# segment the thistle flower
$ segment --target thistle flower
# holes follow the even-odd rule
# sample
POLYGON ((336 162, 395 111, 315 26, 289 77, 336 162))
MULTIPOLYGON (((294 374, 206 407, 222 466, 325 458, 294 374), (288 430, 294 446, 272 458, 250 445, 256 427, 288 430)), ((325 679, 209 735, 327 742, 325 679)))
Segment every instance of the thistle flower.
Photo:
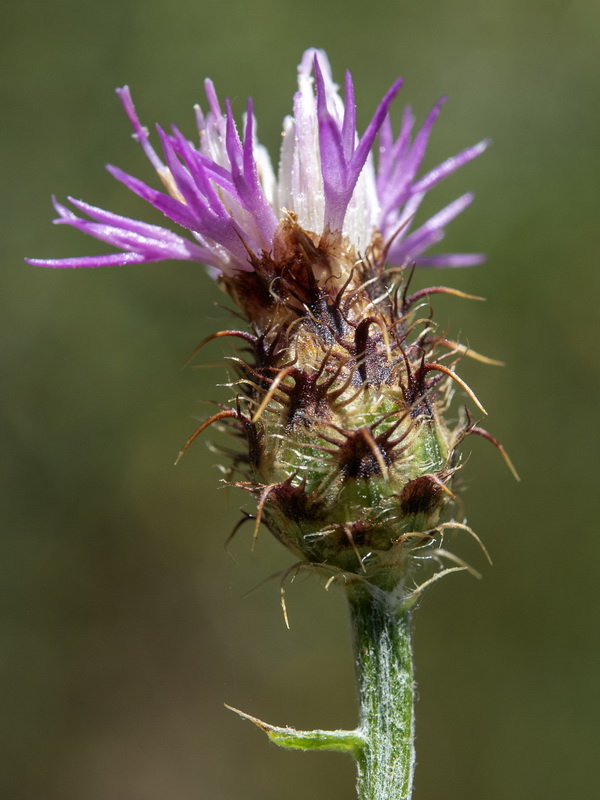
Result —
POLYGON ((256 513, 241 520, 253 519, 255 537, 262 522, 306 564, 317 566, 342 580, 348 592, 354 633, 361 720, 356 731, 304 731, 270 726, 248 715, 278 744, 290 748, 343 750, 357 758, 360 800, 409 800, 411 793, 414 751, 413 689, 409 611, 415 592, 406 582, 418 558, 451 559, 451 570, 468 568, 435 538, 450 526, 474 533, 460 522, 440 522, 443 507, 454 499, 452 480, 460 465, 459 444, 469 433, 486 437, 506 456, 500 444, 465 412, 460 422, 450 423, 446 414, 457 387, 485 414, 477 398, 454 370, 465 353, 483 359, 435 328, 428 305, 431 294, 465 294, 440 286, 409 292, 414 267, 461 267, 481 263, 481 254, 426 254, 444 235, 446 225, 473 201, 466 193, 418 225, 420 203, 431 188, 486 149, 486 140, 468 148, 423 175, 418 175, 431 131, 446 98, 439 99, 417 132, 410 108, 405 111, 397 138, 388 114, 402 81, 393 82, 361 136, 357 131, 352 77, 347 72, 342 101, 324 52, 312 49, 302 55, 292 116, 285 118, 278 176, 257 137, 252 103, 249 99, 240 137, 229 100, 222 109, 212 82, 206 80, 207 114, 196 108, 199 145, 194 145, 174 126, 169 134, 157 127, 163 156, 153 148, 148 131, 140 123, 127 87, 117 90, 136 137, 164 187, 159 190, 113 166, 107 167, 113 176, 183 229, 183 234, 124 217, 70 198, 71 205, 84 217, 55 201, 59 224, 68 224, 118 248, 112 255, 28 262, 45 267, 95 267, 176 259, 203 262, 244 313, 250 329, 216 332, 199 345, 227 335, 242 341, 243 352, 233 360, 238 372, 235 398, 193 432, 182 451, 212 423, 225 427, 244 445, 234 456, 228 482, 257 497, 256 513))
POLYGON ((196 147, 174 126, 169 134, 157 125, 163 156, 159 156, 139 120, 128 87, 117 90, 137 139, 164 186, 162 191, 110 165, 111 174, 187 232, 186 236, 69 199, 84 218, 55 201, 59 224, 68 224, 120 249, 116 254, 56 260, 28 260, 32 264, 50 267, 91 267, 179 259, 205 263, 246 314, 252 332, 220 332, 244 339, 252 355, 248 361, 238 358, 239 392, 233 404, 203 424, 190 440, 213 421, 227 425, 246 442, 245 452, 234 459, 246 479, 235 484, 258 496, 256 530, 261 521, 304 560, 355 573, 387 585, 403 578, 405 554, 424 541, 452 492, 448 485, 457 467, 456 448, 466 433, 476 430, 470 423, 451 429, 442 417, 455 383, 472 395, 451 367, 464 348, 445 339, 428 319, 418 318, 419 305, 443 286, 408 294, 404 273, 415 266, 456 267, 481 263, 480 254, 423 255, 444 237, 446 225, 473 201, 466 193, 418 226, 414 222, 425 194, 448 175, 484 151, 488 142, 480 141, 418 178, 429 136, 445 99, 439 99, 416 134, 411 109, 405 109, 398 137, 394 136, 388 111, 402 84, 399 78, 386 93, 362 136, 357 133, 353 81, 347 72, 342 101, 324 52, 312 49, 302 55, 292 116, 285 118, 278 176, 257 137, 252 101, 248 101, 241 138, 228 99, 223 110, 211 81, 205 81, 208 112, 195 108, 200 143, 196 147), (377 167, 372 152, 379 136, 377 167))

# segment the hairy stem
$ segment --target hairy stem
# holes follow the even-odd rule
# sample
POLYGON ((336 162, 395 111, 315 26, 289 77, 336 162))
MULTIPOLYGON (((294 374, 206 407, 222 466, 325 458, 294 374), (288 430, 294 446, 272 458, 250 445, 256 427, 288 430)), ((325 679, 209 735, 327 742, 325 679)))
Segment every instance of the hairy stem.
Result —
POLYGON ((410 615, 398 597, 368 584, 348 586, 354 642, 360 710, 360 730, 364 744, 357 761, 358 767, 357 791, 359 800, 411 800, 415 759, 414 746, 414 692, 410 620, 410 615))

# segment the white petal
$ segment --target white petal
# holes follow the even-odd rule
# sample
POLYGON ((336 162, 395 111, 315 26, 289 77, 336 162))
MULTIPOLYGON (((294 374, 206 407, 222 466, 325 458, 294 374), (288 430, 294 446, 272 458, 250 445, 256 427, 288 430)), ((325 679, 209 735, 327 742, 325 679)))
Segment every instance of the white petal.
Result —
POLYGON ((285 118, 279 172, 279 190, 278 197, 280 213, 286 210, 296 212, 299 223, 306 230, 318 232, 323 231, 324 207, 324 198, 319 149, 315 99, 312 88, 307 81, 300 81, 301 89, 294 97, 294 117, 285 118))
POLYGON ((347 210, 343 225, 343 233, 356 248, 359 253, 364 254, 367 248, 371 244, 379 215, 379 205, 376 188, 376 181, 372 155, 369 155, 359 177, 347 210))

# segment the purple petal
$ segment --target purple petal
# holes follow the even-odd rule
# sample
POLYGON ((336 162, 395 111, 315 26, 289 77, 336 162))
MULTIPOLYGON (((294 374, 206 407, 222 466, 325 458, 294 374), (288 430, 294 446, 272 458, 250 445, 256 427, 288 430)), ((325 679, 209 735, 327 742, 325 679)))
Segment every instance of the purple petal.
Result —
POLYGON ((485 262, 486 258, 484 254, 448 254, 426 257, 419 257, 414 262, 419 266, 434 268, 459 268, 477 266, 485 262))
POLYGON ((352 159, 352 175, 353 185, 355 184, 370 152, 376 137, 389 111, 390 106, 403 84, 402 78, 398 78, 392 85, 383 98, 362 137, 357 147, 352 159))
POLYGON ((206 216, 201 220, 191 212, 189 208, 185 205, 167 195, 149 187, 141 181, 108 164, 107 168, 112 175, 139 196, 161 211, 170 219, 183 227, 200 233, 225 247, 244 266, 248 261, 247 251, 242 243, 243 233, 229 215, 221 217, 214 215, 212 217, 206 216))
POLYGON ((230 194, 235 196, 235 187, 230 172, 214 162, 202 153, 196 150, 186 138, 182 135, 178 129, 173 126, 174 136, 170 140, 174 151, 182 157, 191 176, 200 191, 206 198, 211 208, 227 215, 228 213, 213 185, 216 184, 230 194))
MULTIPOLYGON (((216 258, 213 251, 183 238, 164 228, 139 222, 95 207, 81 201, 72 201, 76 207, 90 215, 95 221, 77 217, 72 211, 53 199, 55 207, 60 216, 54 223, 71 225, 81 231, 118 248, 123 248, 132 255, 135 263, 169 259, 194 260, 222 267, 222 259, 216 258)), ((113 254, 109 256, 94 257, 93 263, 83 259, 67 259, 55 264, 55 259, 43 265, 60 266, 63 261, 65 266, 84 266, 109 265, 122 262, 121 254, 113 254)), ((126 262, 131 263, 133 259, 127 256, 126 262)))
POLYGON ((314 68, 316 85, 320 154, 321 160, 321 169, 326 190, 330 189, 332 193, 340 193, 344 190, 347 167, 342 141, 341 133, 327 106, 325 85, 323 76, 316 54, 314 60, 314 68))
POLYGON ((253 152, 253 121, 251 100, 248 106, 245 141, 243 146, 238 134, 229 100, 227 100, 226 150, 231 164, 231 173, 237 193, 237 198, 239 202, 252 216, 262 237, 262 249, 269 249, 278 220, 263 194, 258 177, 258 173, 253 152))
MULTIPOLYGON (((143 236, 153 237, 161 237, 166 240, 172 238, 173 241, 181 239, 176 234, 162 227, 142 222, 104 210, 72 197, 68 197, 69 202, 81 211, 99 222, 101 222, 118 227, 126 228, 143 236)), ((56 208, 62 216, 62 209, 72 217, 76 218, 74 214, 68 209, 58 203, 54 203, 56 208)))
MULTIPOLYGON (((406 180, 402 173, 404 160, 409 149, 411 132, 414 124, 414 118, 409 106, 404 108, 401 130, 398 138, 394 144, 390 119, 386 116, 387 124, 384 139, 380 136, 379 167, 376 182, 382 210, 382 217, 386 216, 391 208, 398 205, 395 201, 395 197, 402 191, 401 186, 406 185, 406 180)), ((382 125, 382 134, 385 129, 382 125)))
POLYGON ((344 115, 342 127, 342 140, 344 153, 346 160, 350 159, 354 148, 356 133, 356 112, 354 88, 351 73, 347 70, 345 85, 345 100, 344 115))
POLYGON ((222 119, 223 116, 216 91, 212 80, 207 78, 204 82, 204 87, 210 110, 216 119, 222 119))
POLYGON ((140 253, 123 252, 109 255, 77 257, 61 259, 32 259, 26 258, 25 260, 29 265, 53 268, 91 268, 109 266, 121 266, 138 263, 146 263, 151 260, 155 261, 159 259, 148 259, 140 253))
POLYGON ((449 158, 428 173, 412 186, 411 192, 414 193, 424 192, 429 190, 444 178, 484 152, 491 143, 491 140, 487 139, 475 145, 462 151, 458 154, 449 158))
POLYGON ((415 257, 428 248, 442 239, 444 235, 444 226, 464 210, 474 199, 473 194, 467 193, 445 207, 407 238, 396 241, 390 248, 388 256, 390 263, 399 264, 415 257))
POLYGON ((434 106, 427 117, 422 127, 415 137, 413 144, 409 148, 409 138, 413 123, 412 113, 408 110, 404 117, 400 135, 393 148, 385 170, 380 170, 377 183, 381 207, 380 227, 384 227, 388 215, 396 208, 406 202, 411 193, 411 186, 425 153, 431 130, 447 97, 443 96, 434 106))
POLYGON ((354 101, 354 91, 351 76, 347 72, 346 81, 346 94, 343 119, 341 127, 331 114, 327 106, 325 80, 316 54, 313 65, 316 83, 317 109, 321 166, 325 196, 325 223, 333 230, 341 230, 348 205, 375 138, 387 115, 390 105, 403 83, 399 78, 388 91, 379 105, 365 132, 356 146, 356 123, 354 101))
POLYGON ((107 164, 107 170, 130 190, 162 212, 170 219, 183 227, 194 230, 197 224, 197 220, 186 205, 161 192, 150 187, 140 180, 118 168, 107 164))
POLYGON ((393 132, 391 120, 389 114, 385 118, 380 130, 379 139, 379 148, 378 152, 379 162, 379 173, 386 173, 389 161, 391 157, 394 142, 393 139, 393 132))
POLYGON ((206 202, 195 185, 188 170, 186 170, 177 157, 175 153, 169 136, 157 124, 157 130, 159 134, 166 160, 166 162, 178 191, 184 199, 186 205, 193 213, 196 221, 195 228, 199 228, 198 221, 202 219, 206 212, 206 202))
POLYGON ((415 137, 408 160, 407 169, 411 176, 411 181, 416 173, 424 157, 432 128, 439 115, 442 105, 448 100, 447 96, 443 96, 437 102, 429 113, 422 127, 415 137))
POLYGON ((250 97, 247 104, 246 123, 244 138, 244 172, 245 182, 248 188, 247 201, 247 207, 252 213, 263 236, 264 249, 268 250, 273 240, 273 236, 278 224, 278 220, 271 206, 266 200, 260 182, 253 148, 254 142, 254 121, 252 101, 250 97))
POLYGON ((159 171, 163 168, 163 164, 149 142, 149 133, 147 129, 141 125, 134 106, 130 91, 128 85, 116 90, 116 91, 127 115, 135 132, 134 136, 140 144, 144 152, 155 169, 159 171))

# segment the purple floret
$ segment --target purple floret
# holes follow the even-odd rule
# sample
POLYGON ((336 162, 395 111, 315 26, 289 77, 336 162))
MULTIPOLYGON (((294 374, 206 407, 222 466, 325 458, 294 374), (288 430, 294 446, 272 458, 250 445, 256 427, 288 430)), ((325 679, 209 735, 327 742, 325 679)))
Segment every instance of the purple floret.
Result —
POLYGON ((334 119, 327 107, 324 82, 317 55, 314 59, 314 69, 316 81, 317 105, 321 167, 325 193, 325 223, 333 230, 342 230, 345 214, 360 175, 377 135, 387 115, 392 102, 403 84, 399 78, 386 93, 361 139, 357 141, 356 122, 356 113, 353 84, 350 72, 346 73, 344 114, 341 124, 334 119))
POLYGON ((174 259, 197 261, 226 273, 252 269, 249 256, 271 252, 280 225, 292 213, 300 226, 318 236, 327 231, 340 231, 359 256, 376 236, 385 243, 389 264, 440 267, 471 266, 484 260, 480 254, 421 255, 444 237, 446 225, 472 202, 472 194, 464 194, 411 232, 414 218, 427 191, 487 149, 487 140, 468 148, 417 179, 433 125, 446 98, 437 102, 413 139, 414 117, 406 108, 397 140, 393 135, 388 111, 403 82, 397 79, 381 101, 362 136, 357 134, 354 89, 350 73, 346 72, 344 101, 339 97, 325 53, 311 49, 304 54, 299 70, 299 90, 294 99, 294 116, 286 121, 279 174, 277 180, 265 150, 258 144, 252 103, 249 99, 241 138, 228 99, 223 112, 212 82, 204 82, 210 111, 195 110, 201 142, 196 147, 175 127, 168 133, 156 126, 163 153, 162 159, 151 145, 148 131, 140 122, 127 86, 117 91, 136 138, 164 186, 161 191, 109 164, 110 174, 188 233, 183 237, 165 228, 136 221, 69 198, 71 204, 89 220, 54 201, 59 224, 68 224, 117 248, 117 254, 63 259, 27 259, 30 264, 51 267, 96 267, 174 259), (379 133, 378 167, 376 172, 371 153, 379 133))

